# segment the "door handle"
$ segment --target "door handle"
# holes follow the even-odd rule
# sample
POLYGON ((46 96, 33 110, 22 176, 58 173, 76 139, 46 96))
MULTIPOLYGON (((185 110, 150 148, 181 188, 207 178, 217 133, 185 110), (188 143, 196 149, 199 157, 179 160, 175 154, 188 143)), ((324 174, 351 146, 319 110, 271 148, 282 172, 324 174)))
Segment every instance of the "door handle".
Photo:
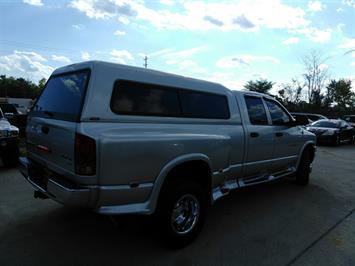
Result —
POLYGON ((259 133, 255 132, 251 132, 250 135, 250 137, 258 137, 259 135, 259 133))
POLYGON ((283 135, 283 133, 282 132, 278 132, 274 134, 277 136, 275 137, 282 137, 283 135))
POLYGON ((45 126, 42 126, 41 129, 42 133, 47 134, 48 134, 49 130, 49 127, 45 126))

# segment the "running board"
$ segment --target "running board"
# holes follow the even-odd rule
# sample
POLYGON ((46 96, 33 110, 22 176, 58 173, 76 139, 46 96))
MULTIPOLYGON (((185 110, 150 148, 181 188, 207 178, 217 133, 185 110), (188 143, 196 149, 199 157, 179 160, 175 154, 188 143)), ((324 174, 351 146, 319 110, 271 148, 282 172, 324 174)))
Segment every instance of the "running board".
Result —
POLYGON ((295 172, 297 168, 293 167, 291 167, 286 170, 274 173, 273 175, 249 178, 233 179, 226 181, 223 185, 213 189, 212 194, 212 198, 213 202, 229 194, 230 191, 236 189, 249 186, 263 183, 278 179, 285 176, 289 175, 295 172))

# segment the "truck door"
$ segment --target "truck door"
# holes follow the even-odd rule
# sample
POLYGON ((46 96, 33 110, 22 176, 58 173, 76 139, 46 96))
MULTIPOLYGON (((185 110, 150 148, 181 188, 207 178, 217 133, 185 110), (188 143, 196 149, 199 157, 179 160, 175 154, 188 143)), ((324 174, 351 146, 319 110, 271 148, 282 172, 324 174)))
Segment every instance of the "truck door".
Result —
POLYGON ((270 117, 272 121, 272 132, 274 139, 273 161, 272 164, 272 173, 285 171, 290 169, 290 167, 296 166, 296 164, 300 148, 303 141, 302 136, 302 129, 298 126, 290 126, 291 117, 285 109, 277 102, 271 99, 264 98, 270 117))
POLYGON ((244 122, 246 138, 246 150, 245 161, 243 169, 243 177, 254 177, 267 175, 272 162, 274 139, 274 131, 267 117, 265 106, 261 97, 245 95, 244 98, 244 103, 247 107, 241 109, 245 111, 243 116, 249 118, 244 122))

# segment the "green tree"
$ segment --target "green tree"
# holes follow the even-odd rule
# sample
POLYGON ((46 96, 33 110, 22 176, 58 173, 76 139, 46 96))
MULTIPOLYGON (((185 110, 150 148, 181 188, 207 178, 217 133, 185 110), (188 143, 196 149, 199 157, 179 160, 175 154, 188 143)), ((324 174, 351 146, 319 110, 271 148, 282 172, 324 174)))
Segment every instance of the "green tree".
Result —
POLYGON ((42 91, 47 81, 45 78, 43 78, 39 80, 38 84, 38 88, 42 91))
POLYGON ((340 109, 346 109, 350 107, 354 107, 355 94, 352 92, 351 87, 352 89, 352 84, 351 80, 341 79, 337 81, 335 80, 331 80, 327 87, 327 94, 325 100, 327 103, 329 105, 333 103, 337 105, 340 109))
POLYGON ((270 90, 271 90, 274 84, 274 83, 265 79, 261 79, 259 80, 253 81, 251 80, 247 82, 244 86, 245 89, 251 91, 253 91, 266 94, 270 94, 270 90))
POLYGON ((0 75, 0 97, 4 97, 25 98, 33 98, 37 96, 40 92, 42 88, 31 81, 23 78, 6 77, 6 75, 0 75))

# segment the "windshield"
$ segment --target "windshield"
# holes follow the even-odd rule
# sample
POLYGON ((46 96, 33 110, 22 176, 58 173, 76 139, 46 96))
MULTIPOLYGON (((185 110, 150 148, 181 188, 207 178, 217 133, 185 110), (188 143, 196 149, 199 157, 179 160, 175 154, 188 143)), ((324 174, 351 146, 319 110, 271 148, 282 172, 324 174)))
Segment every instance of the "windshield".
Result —
POLYGON ((82 71, 73 73, 60 75, 51 77, 35 105, 32 110, 32 115, 37 116, 41 116, 70 121, 76 121, 79 119, 81 110, 82 102, 85 91, 89 78, 89 71, 82 71))
POLYGON ((17 114, 17 110, 13 104, 9 104, 5 103, 6 104, 0 104, 0 107, 4 113, 10 113, 17 114))
POLYGON ((347 116, 349 117, 345 117, 344 120, 348 122, 355 122, 355 116, 347 116))
POLYGON ((339 126, 340 124, 336 122, 326 121, 317 121, 312 124, 313 127, 317 127, 332 128, 339 128, 339 126))

